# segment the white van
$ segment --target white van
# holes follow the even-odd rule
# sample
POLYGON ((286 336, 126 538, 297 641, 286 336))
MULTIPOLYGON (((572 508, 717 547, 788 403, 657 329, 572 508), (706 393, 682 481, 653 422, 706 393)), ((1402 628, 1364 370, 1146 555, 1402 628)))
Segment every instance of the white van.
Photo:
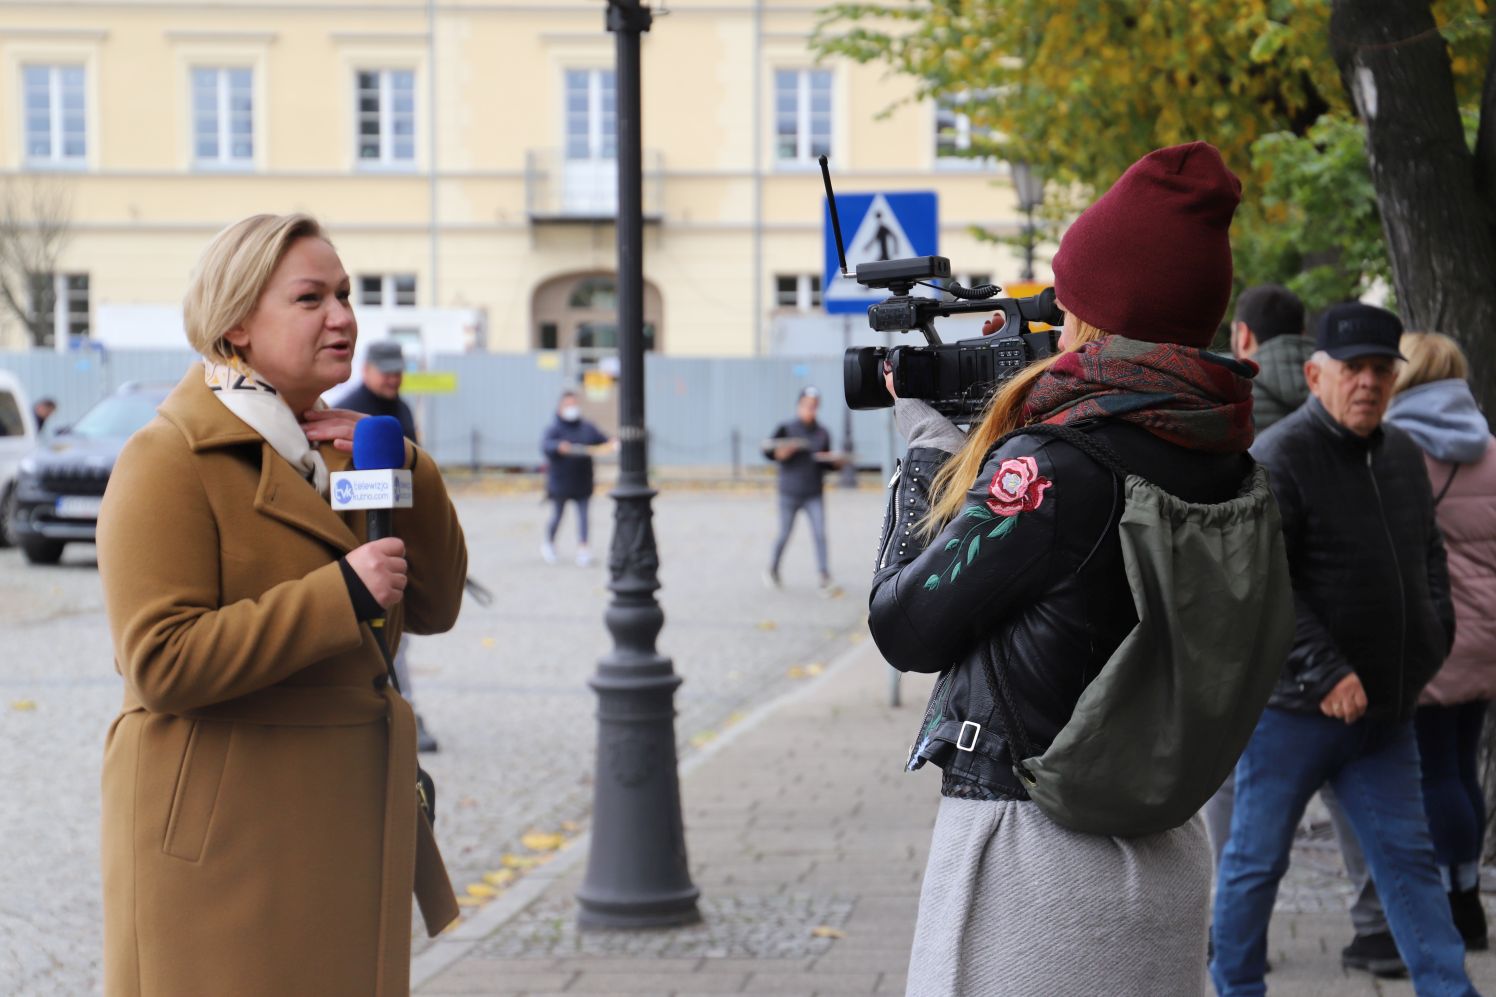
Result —
POLYGON ((15 539, 12 528, 12 516, 15 500, 15 487, 19 464, 35 447, 37 434, 31 404, 23 386, 14 374, 0 369, 0 547, 14 545, 15 539))

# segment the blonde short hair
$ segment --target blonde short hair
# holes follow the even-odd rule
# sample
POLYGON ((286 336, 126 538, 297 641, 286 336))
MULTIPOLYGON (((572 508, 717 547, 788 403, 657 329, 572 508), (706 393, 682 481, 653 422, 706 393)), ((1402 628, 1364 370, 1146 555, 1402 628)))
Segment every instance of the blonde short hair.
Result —
POLYGON ((1394 394, 1434 381, 1453 379, 1467 380, 1469 375, 1468 361, 1457 341, 1447 335, 1434 332, 1406 332, 1401 336, 1399 350, 1407 359, 1394 386, 1394 394))
POLYGON ((188 342, 201 355, 227 360, 236 354, 233 346, 225 339, 226 334, 243 323, 253 313, 269 278, 293 243, 308 236, 330 242, 317 220, 308 214, 296 213, 283 215, 257 214, 230 225, 215 236, 200 258, 184 300, 183 315, 188 342))

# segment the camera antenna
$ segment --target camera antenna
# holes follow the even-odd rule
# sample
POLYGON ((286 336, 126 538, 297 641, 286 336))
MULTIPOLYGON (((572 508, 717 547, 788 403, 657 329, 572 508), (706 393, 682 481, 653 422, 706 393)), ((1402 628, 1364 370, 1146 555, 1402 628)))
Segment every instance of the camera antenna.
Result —
POLYGON ((819 158, 819 163, 822 174, 838 256, 841 276, 849 278, 853 276, 848 269, 844 248, 844 244, 836 206, 835 197, 829 173, 828 157, 823 153, 819 158))

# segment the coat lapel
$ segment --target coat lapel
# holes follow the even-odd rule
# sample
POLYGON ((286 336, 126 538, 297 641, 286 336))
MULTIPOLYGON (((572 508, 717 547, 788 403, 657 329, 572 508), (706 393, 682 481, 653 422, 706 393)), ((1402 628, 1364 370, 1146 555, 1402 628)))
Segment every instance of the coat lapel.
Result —
MULTIPOLYGON (((332 510, 330 504, 267 443, 262 443, 261 475, 255 499, 255 509, 262 513, 317 537, 345 554, 358 546, 359 542, 343 518, 332 510)), ((331 459, 327 459, 330 471, 344 470, 331 459)), ((328 448, 323 447, 324 457, 329 458, 328 448)))
MULTIPOLYGON (((361 543, 347 523, 309 483, 257 433, 215 398, 205 382, 201 364, 194 364, 159 409, 162 416, 179 428, 194 452, 252 444, 259 445, 261 474, 254 501, 255 510, 314 536, 344 554, 361 543)), ((351 462, 351 456, 326 445, 319 448, 331 472, 347 470, 351 462)))

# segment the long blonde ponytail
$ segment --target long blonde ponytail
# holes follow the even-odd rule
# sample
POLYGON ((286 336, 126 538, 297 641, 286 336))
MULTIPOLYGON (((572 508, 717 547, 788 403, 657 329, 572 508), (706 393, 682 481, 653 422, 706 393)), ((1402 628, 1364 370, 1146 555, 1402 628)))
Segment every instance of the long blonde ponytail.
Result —
MULTIPOLYGON (((993 443, 1024 424, 1024 406, 1034 385, 1062 354, 1058 354, 1032 364, 1011 379, 996 393, 981 421, 968 432, 965 445, 936 474, 931 484, 931 504, 929 514, 922 525, 927 538, 933 536, 960 512, 966 494, 980 473, 985 455, 993 443)), ((1070 314, 1075 331, 1066 353, 1105 336, 1106 332, 1070 314)))

